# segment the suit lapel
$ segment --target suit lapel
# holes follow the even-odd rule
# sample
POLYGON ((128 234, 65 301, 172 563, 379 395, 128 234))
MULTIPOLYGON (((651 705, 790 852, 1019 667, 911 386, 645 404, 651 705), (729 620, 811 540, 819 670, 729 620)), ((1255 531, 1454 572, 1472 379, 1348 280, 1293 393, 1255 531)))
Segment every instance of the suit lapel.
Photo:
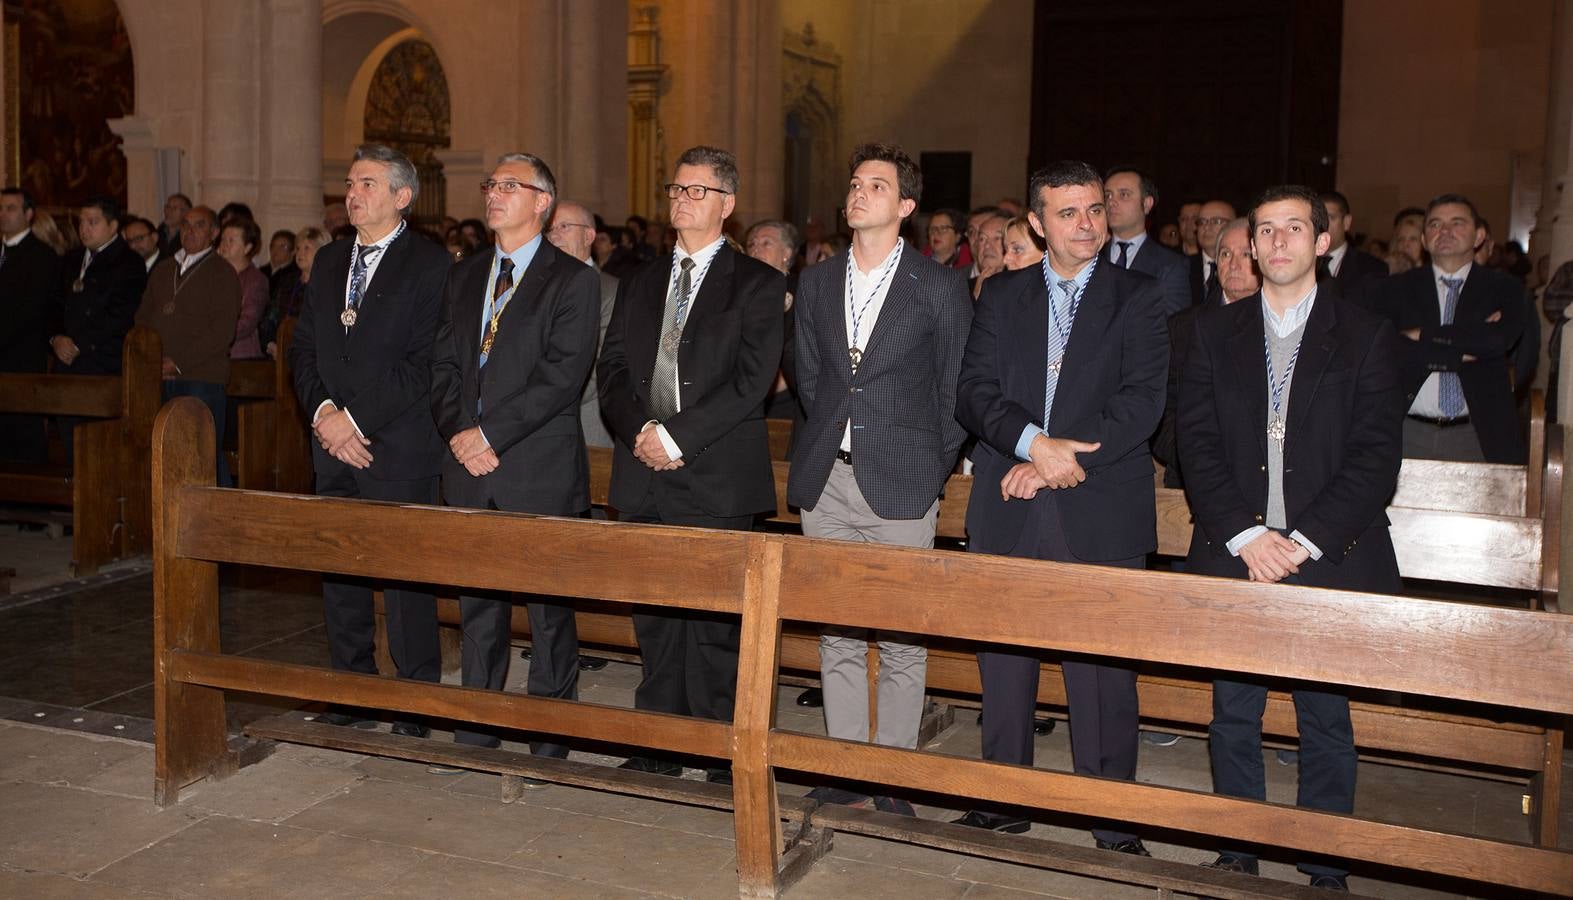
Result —
MULTIPOLYGON (((1091 370, 1104 342, 1104 338, 1115 312, 1115 303, 1112 271, 1119 267, 1101 264, 1093 272, 1078 305, 1055 394, 1055 404, 1050 416, 1057 422, 1076 421, 1083 417, 1076 400, 1083 396, 1082 384, 1091 374, 1091 370)), ((1039 336, 1047 354, 1048 302, 1046 286, 1042 304, 1044 327, 1039 336)), ((1045 376, 1048 362, 1045 358, 1045 376)))
MULTIPOLYGON (((836 287, 827 293, 824 308, 819 314, 822 331, 828 334, 829 339, 825 346, 825 353, 836 360, 833 364, 850 379, 851 375, 851 361, 847 350, 851 345, 847 324, 847 306, 845 270, 846 258, 840 254, 822 263, 825 267, 825 280, 830 281, 836 287), (844 273, 835 278, 831 273, 844 273), (833 304, 829 302, 832 298, 837 302, 833 304)), ((852 253, 850 247, 845 253, 852 253)), ((821 365, 827 365, 822 358, 821 365)))
POLYGON ((457 330, 456 347, 463 359, 478 363, 480 334, 484 314, 486 285, 490 275, 490 260, 487 264, 471 266, 460 289, 459 301, 454 312, 454 323, 457 330))
POLYGON ((548 273, 555 260, 556 249, 543 238, 504 309, 499 321, 499 341, 504 330, 518 329, 518 323, 528 318, 540 299, 540 294, 548 279, 548 273))
POLYGON ((1332 281, 1323 281, 1320 286, 1300 343, 1295 369, 1291 379, 1287 433, 1290 441, 1299 436, 1319 384, 1336 348, 1333 330, 1337 323, 1334 302, 1339 295, 1332 281))
POLYGON ((1239 301, 1230 308, 1240 308, 1235 315, 1236 328, 1227 343, 1235 370, 1235 382, 1244 393, 1262 459, 1266 460, 1267 378, 1265 354, 1265 323, 1262 310, 1262 296, 1258 293, 1239 301))
POLYGON ((1027 279, 1027 289, 1017 296, 1014 314, 1000 319, 999 327, 1011 329, 1014 333, 1008 340, 1014 340, 1017 349, 1013 357, 1025 361, 1030 390, 1028 396, 1035 402, 1029 409, 1035 416, 1044 411, 1047 361, 1048 308, 1049 300, 1046 287, 1041 277, 1027 279))
MULTIPOLYGON (((917 277, 913 270, 915 264, 909 255, 919 255, 909 245, 905 245, 902 255, 890 277, 891 283, 885 299, 865 345, 865 357, 874 352, 876 345, 882 336, 888 333, 903 316, 904 312, 916 293, 917 277)), ((844 331, 844 316, 841 316, 842 326, 844 331)))

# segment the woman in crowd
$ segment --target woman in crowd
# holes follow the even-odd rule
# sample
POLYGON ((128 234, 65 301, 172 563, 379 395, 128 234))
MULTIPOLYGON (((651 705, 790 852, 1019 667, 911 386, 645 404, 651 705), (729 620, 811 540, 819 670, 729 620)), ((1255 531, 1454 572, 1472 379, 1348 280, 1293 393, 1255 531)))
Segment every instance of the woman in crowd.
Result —
POLYGON ((1024 216, 1018 216, 1008 223, 1005 234, 1004 264, 1006 269, 1012 271, 1039 264, 1045 253, 1045 243, 1043 238, 1033 229, 1029 220, 1024 216))
POLYGON ((233 218, 222 227, 217 253, 236 271, 241 287, 241 302, 234 339, 230 349, 231 359, 250 359, 263 357, 258 328, 269 304, 268 278, 254 264, 252 258, 259 248, 261 234, 258 225, 250 218, 233 218))
POLYGON ((36 209, 32 227, 33 232, 37 238, 52 248, 57 255, 62 255, 80 245, 74 228, 60 229, 52 215, 42 209, 36 209))
POLYGON ((280 325, 284 319, 299 314, 315 256, 318 250, 330 241, 330 237, 323 229, 309 225, 296 234, 295 262, 300 271, 299 279, 287 293, 281 292, 273 297, 259 329, 259 335, 265 347, 267 356, 274 359, 277 354, 276 336, 280 325))

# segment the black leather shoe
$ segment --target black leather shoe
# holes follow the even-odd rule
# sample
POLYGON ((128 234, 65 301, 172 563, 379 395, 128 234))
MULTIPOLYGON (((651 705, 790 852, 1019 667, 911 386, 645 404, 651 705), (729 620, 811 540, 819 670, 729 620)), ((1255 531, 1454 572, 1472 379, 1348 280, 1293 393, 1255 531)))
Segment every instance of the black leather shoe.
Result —
POLYGON ((1347 876, 1322 874, 1313 876, 1309 883, 1312 888, 1323 889, 1341 892, 1348 892, 1347 876))
POLYGON ((903 799, 886 796, 875 796, 874 801, 874 808, 878 811, 916 818, 917 814, 911 803, 903 799))
POLYGON ((1053 733, 1057 725, 1056 720, 1049 718, 1036 718, 1034 721, 1034 734, 1037 736, 1044 736, 1053 733))
POLYGON ((1096 840, 1097 849, 1150 858, 1151 855, 1139 838, 1113 842, 1108 842, 1101 840, 1096 840))
POLYGON ((823 693, 821 688, 812 687, 806 689, 800 693, 796 700, 796 704, 801 707, 818 708, 823 707, 823 693))
POLYGON ((706 781, 710 783, 729 785, 733 784, 733 776, 730 769, 720 768, 706 769, 706 781))
POLYGON ((603 658, 580 656, 578 660, 578 668, 582 671, 598 671, 603 669, 607 666, 609 661, 603 658))
POLYGON ((363 730, 373 730, 380 724, 377 720, 369 718, 358 712, 349 712, 338 710, 332 710, 317 714, 316 721, 340 727, 348 727, 363 730))
POLYGON ((1214 861, 1203 865, 1204 868, 1253 875, 1259 875, 1259 864, 1257 859, 1237 856, 1229 853, 1221 853, 1214 861))
POLYGON ((828 786, 820 786, 811 790, 806 796, 823 804, 841 805, 857 808, 866 808, 872 803, 872 798, 867 795, 828 786))
POLYGON ((420 738, 428 738, 430 731, 429 727, 418 723, 397 721, 392 724, 391 732, 396 735, 420 738))
POLYGON ((645 757, 634 757, 628 759, 617 767, 621 769, 671 776, 682 776, 682 767, 677 763, 645 757))
POLYGON ((952 822, 954 824, 1012 834, 1026 833, 1031 827, 1031 822, 1024 818, 972 810, 952 822))

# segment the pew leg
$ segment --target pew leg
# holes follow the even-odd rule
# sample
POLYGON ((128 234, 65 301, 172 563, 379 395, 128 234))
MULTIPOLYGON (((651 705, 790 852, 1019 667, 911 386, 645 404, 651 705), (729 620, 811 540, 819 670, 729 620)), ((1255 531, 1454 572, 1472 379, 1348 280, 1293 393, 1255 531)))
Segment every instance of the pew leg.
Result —
MULTIPOLYGON (((386 677, 392 677, 398 672, 388 648, 387 625, 386 618, 381 603, 378 602, 375 615, 375 661, 378 672, 386 677)), ((381 595, 380 590, 377 595, 380 602, 381 595)))
POLYGON ((1542 770, 1531 778, 1527 798, 1531 820, 1532 839, 1538 847, 1557 848, 1559 837, 1560 796, 1562 785, 1562 766, 1564 730, 1560 728, 1547 728, 1545 736, 1545 750, 1542 770))
POLYGON ((101 566, 120 555, 126 534, 121 507, 125 478, 117 469, 124 449, 119 446, 120 429, 118 420, 98 420, 82 423, 73 429, 72 517, 73 523, 72 567, 75 578, 95 574, 101 566))
POLYGON ((778 612, 782 549, 779 539, 754 536, 745 583, 732 744, 733 795, 739 893, 741 897, 778 897, 781 887, 778 871, 785 844, 779 810, 776 777, 770 760, 769 733, 774 723, 781 634, 778 612))

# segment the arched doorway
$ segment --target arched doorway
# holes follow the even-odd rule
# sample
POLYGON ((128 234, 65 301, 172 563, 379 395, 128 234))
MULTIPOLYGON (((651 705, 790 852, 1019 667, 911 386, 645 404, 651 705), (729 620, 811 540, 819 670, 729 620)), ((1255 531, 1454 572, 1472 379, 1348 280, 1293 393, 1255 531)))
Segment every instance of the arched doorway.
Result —
POLYGON ((435 49, 425 40, 411 39, 397 45, 383 57, 373 74, 366 102, 364 118, 364 140, 388 145, 408 155, 417 167, 421 188, 411 215, 412 224, 430 226, 439 225, 446 209, 446 185, 436 151, 450 147, 450 113, 447 81, 435 49))
POLYGON ((123 207, 127 198, 127 169, 119 138, 107 127, 107 121, 129 115, 134 108, 134 69, 130 42, 115 0, 61 0, 55 3, 7 5, 5 31, 7 56, 16 53, 15 80, 7 79, 5 103, 7 183, 21 184, 41 207, 62 211, 93 195, 112 195, 123 207))

